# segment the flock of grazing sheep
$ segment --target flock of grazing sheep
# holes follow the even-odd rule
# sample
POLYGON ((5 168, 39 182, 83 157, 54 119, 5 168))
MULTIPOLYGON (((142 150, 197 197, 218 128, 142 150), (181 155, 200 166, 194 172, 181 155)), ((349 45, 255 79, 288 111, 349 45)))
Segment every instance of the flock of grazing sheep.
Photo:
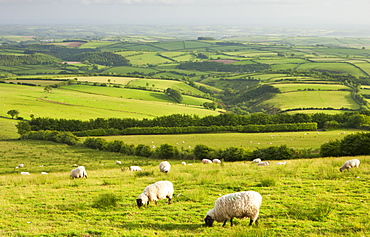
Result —
MULTIPOLYGON (((224 195, 220 197, 215 201, 214 208, 208 211, 204 220, 205 221, 205 225, 211 227, 215 221, 218 222, 223 222, 223 228, 227 221, 230 221, 231 226, 233 226, 233 218, 237 218, 241 219, 246 218, 250 218, 250 225, 257 223, 260 209, 262 202, 262 197, 258 192, 252 191, 243 191, 224 195)), ((141 194, 137 197, 136 201, 139 208, 145 205, 149 205, 150 202, 156 202, 168 198, 168 204, 171 204, 174 192, 174 187, 171 181, 158 181, 146 187, 141 194)), ((84 166, 79 166, 71 171, 70 176, 72 179, 77 178, 87 178, 87 173, 84 166)), ((340 168, 340 171, 347 170, 355 167, 358 168, 361 162, 358 159, 347 160, 340 168)), ((168 161, 164 161, 159 164, 159 172, 168 173, 172 167, 168 161)), ((266 166, 270 164, 268 161, 261 161, 261 159, 254 159, 251 163, 257 163, 258 166, 266 166)), ((222 162, 218 159, 211 160, 207 159, 203 159, 201 163, 205 164, 214 163, 219 164, 222 162)), ((142 169, 138 166, 130 166, 129 171, 142 171, 142 169)), ((276 165, 285 165, 286 161, 281 162, 277 162, 276 165)), ((25 164, 19 164, 16 168, 23 168, 25 164)), ((22 175, 30 175, 30 172, 21 172, 22 175)), ((119 160, 115 162, 119 165, 122 164, 119 160)), ((182 161, 183 166, 187 164, 182 161)), ((46 174, 48 173, 42 172, 42 173, 46 174)))

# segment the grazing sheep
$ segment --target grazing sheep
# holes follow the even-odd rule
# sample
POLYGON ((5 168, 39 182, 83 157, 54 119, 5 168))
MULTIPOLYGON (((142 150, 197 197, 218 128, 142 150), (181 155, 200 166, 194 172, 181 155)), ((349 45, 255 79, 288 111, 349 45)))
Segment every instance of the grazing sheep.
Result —
POLYGON ((49 174, 46 172, 41 172, 41 174, 49 174))
POLYGON ((149 202, 154 201, 157 205, 157 201, 163 199, 168 198, 168 204, 171 204, 171 202, 173 195, 174 191, 173 184, 169 181, 159 181, 146 187, 143 192, 138 197, 136 201, 139 208, 145 204, 149 205, 149 202))
POLYGON ((261 161, 261 159, 259 158, 257 158, 253 160, 252 163, 260 163, 261 161))
POLYGON ((24 164, 19 164, 19 165, 14 168, 23 168, 24 166, 24 164))
POLYGON ((267 161, 263 162, 260 162, 256 165, 261 166, 268 166, 269 164, 269 162, 267 161))
POLYGON ((186 162, 182 162, 181 164, 186 165, 186 162))
POLYGON ((205 164, 212 163, 212 161, 208 159, 202 159, 202 163, 205 164))
POLYGON ((283 162, 277 162, 276 165, 285 165, 286 163, 286 161, 281 161, 283 162))
POLYGON ((22 172, 19 174, 24 175, 30 175, 30 173, 28 172, 22 172))
POLYGON ((358 168, 360 164, 360 161, 357 159, 351 159, 353 160, 349 160, 344 163, 340 169, 341 173, 344 169, 349 169, 354 167, 358 168))
POLYGON ((164 173, 168 173, 170 170, 171 166, 169 162, 168 161, 164 161, 160 163, 159 166, 160 171, 164 173))
POLYGON ((209 210, 204 220, 206 225, 210 227, 212 226, 214 221, 223 222, 223 228, 229 219, 232 227, 233 225, 232 219, 235 217, 240 219, 248 217, 251 219, 249 225, 255 222, 257 223, 260 207, 262 203, 262 196, 258 192, 252 191, 242 191, 244 192, 239 192, 225 195, 217 199, 213 209, 209 210))
POLYGON ((217 164, 221 164, 221 160, 217 159, 213 159, 212 162, 217 164))
POLYGON ((72 179, 75 178, 81 178, 86 177, 87 179, 87 173, 84 166, 78 166, 77 168, 72 170, 70 174, 70 176, 72 179))
POLYGON ((142 171, 142 169, 138 166, 130 166, 129 169, 131 171, 142 171))
POLYGON ((118 165, 121 165, 123 163, 120 161, 116 161, 117 166, 118 165))

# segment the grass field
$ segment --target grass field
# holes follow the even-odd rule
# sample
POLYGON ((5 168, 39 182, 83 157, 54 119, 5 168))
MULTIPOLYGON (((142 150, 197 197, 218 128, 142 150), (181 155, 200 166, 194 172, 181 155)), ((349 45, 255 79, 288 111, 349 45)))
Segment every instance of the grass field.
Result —
POLYGON ((300 84, 296 83, 284 84, 280 83, 282 84, 274 84, 274 88, 275 87, 279 88, 281 92, 285 92, 303 90, 323 90, 321 91, 330 90, 349 90, 351 89, 343 85, 337 84, 314 84, 304 83, 300 84))
POLYGON ((181 161, 171 161, 171 171, 167 174, 160 173, 158 169, 159 160, 123 156, 117 153, 105 153, 99 151, 44 142, 26 141, 0 141, 0 151, 3 157, 0 161, 0 198, 2 206, 0 213, 0 236, 75 236, 79 237, 94 236, 312 236, 366 236, 370 234, 370 220, 368 213, 370 166, 370 156, 355 157, 361 160, 361 166, 346 172, 339 173, 339 166, 352 157, 297 160, 288 160, 286 166, 278 166, 272 161, 270 166, 262 167, 246 162, 225 163, 221 165, 211 164, 205 165, 197 161, 185 161, 193 165, 180 165, 181 161), (222 195, 245 190, 253 190, 259 192, 263 198, 258 226, 248 226, 249 220, 234 219, 234 226, 221 227, 222 223, 215 223, 213 227, 205 227, 203 220, 208 210, 212 208, 216 199, 222 195), (156 206, 152 203, 147 207, 137 208, 135 200, 146 186, 160 180, 168 180, 174 183, 175 193, 172 205, 168 205, 161 199, 156 206), (69 174, 74 164, 84 165, 87 170, 88 178, 71 180, 69 174), (122 161, 123 167, 138 165, 143 168, 143 172, 122 172, 119 166, 115 164, 116 159, 122 161), (13 169, 20 163, 25 164, 25 168, 13 169), (23 171, 31 172, 31 175, 19 175, 23 171), (41 172, 49 173, 42 176, 41 172))
POLYGON ((273 105, 283 110, 291 108, 327 108, 329 107, 337 109, 343 108, 355 109, 359 108, 358 104, 351 98, 349 91, 301 91, 297 92, 293 92, 277 94, 271 99, 264 102, 268 104, 273 105))
POLYGON ((342 139, 345 135, 360 131, 358 130, 335 130, 331 131, 327 131, 295 132, 265 133, 225 133, 203 134, 188 134, 166 135, 139 135, 117 136, 103 137, 106 141, 121 140, 128 144, 132 144, 136 145, 141 144, 152 146, 153 145, 158 146, 166 143, 177 147, 180 149, 193 149, 196 145, 203 144, 215 149, 224 149, 230 147, 243 147, 252 150, 274 146, 286 145, 295 149, 307 149, 318 150, 322 144, 331 140, 342 139))
POLYGON ((36 117, 69 118, 78 118, 84 120, 94 118, 124 117, 143 118, 148 118, 176 113, 187 114, 197 114, 201 116, 218 114, 218 111, 207 110, 200 106, 207 100, 188 96, 184 96, 183 102, 192 106, 187 106, 176 104, 162 93, 129 89, 122 89, 106 87, 82 86, 71 86, 70 88, 75 90, 79 89, 83 92, 63 89, 56 89, 49 93, 45 93, 42 87, 36 87, 7 84, 0 84, 0 98, 2 102, 0 105, 0 116, 11 117, 7 115, 8 110, 16 109, 21 113, 18 115, 28 120, 31 113, 36 117))

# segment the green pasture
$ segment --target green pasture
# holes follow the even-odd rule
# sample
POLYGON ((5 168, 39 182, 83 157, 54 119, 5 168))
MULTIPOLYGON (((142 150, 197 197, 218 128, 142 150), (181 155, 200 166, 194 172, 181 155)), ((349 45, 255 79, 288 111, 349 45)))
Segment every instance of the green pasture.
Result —
POLYGON ((138 78, 126 77, 107 76, 95 76, 87 77, 81 76, 78 76, 74 77, 67 77, 64 79, 73 79, 77 78, 77 81, 81 81, 94 82, 103 83, 110 84, 108 83, 115 84, 120 84, 125 85, 131 81, 136 79, 138 78))
POLYGON ((369 75, 370 75, 370 63, 368 62, 364 63, 356 63, 355 65, 363 70, 363 71, 369 75))
POLYGON ((363 49, 345 48, 346 47, 340 48, 334 48, 318 47, 314 47, 316 48, 312 48, 312 50, 323 54, 327 54, 340 57, 369 57, 370 55, 370 50, 368 49, 363 49))
POLYGON ((339 172, 339 167, 351 157, 288 160, 286 166, 278 166, 275 161, 271 161, 271 165, 263 167, 247 162, 226 162, 221 165, 211 164, 203 164, 199 161, 186 161, 189 165, 180 164, 182 160, 172 160, 170 173, 164 174, 159 172, 158 165, 161 160, 124 156, 118 153, 109 153, 78 147, 73 147, 46 142, 28 141, 0 141, 0 150, 2 157, 0 164, 0 198, 2 206, 0 213, 0 235, 5 237, 16 236, 74 236, 78 237, 95 236, 261 236, 368 236, 370 232, 370 220, 368 213, 370 166, 370 158, 366 156, 355 157, 361 160, 361 166, 346 172, 339 172), (205 227, 203 220, 208 210, 212 209, 217 198, 225 194, 249 190, 258 191, 263 197, 258 226, 248 226, 249 219, 234 219, 234 227, 227 223, 225 227, 221 227, 222 223, 214 223, 214 227, 205 227), (153 203, 146 207, 138 208, 135 200, 145 187, 159 180, 168 180, 172 182, 175 190, 172 204, 168 205, 165 200, 159 200, 157 206, 153 203), (85 165, 87 171, 88 179, 70 179, 69 174, 75 165, 85 165), (127 167, 131 165, 139 165, 144 172, 128 172, 127 167), (14 169, 20 163, 25 164, 24 168, 14 169), (116 165, 115 160, 122 160, 122 166, 116 165), (20 175, 20 172, 30 172, 30 175, 20 175))
POLYGON ((337 109, 343 108, 355 109, 359 108, 358 104, 352 99, 349 91, 300 91, 298 92, 292 92, 286 93, 276 94, 273 98, 266 101, 264 103, 277 107, 283 110, 295 108, 327 108, 329 107, 337 109))
POLYGON ((0 140, 17 139, 20 137, 18 133, 17 134, 17 129, 15 125, 18 124, 19 121, 12 119, 8 118, 4 118, 2 114, 2 117, 0 117, 0 140))
POLYGON ((338 84, 313 84, 305 83, 301 84, 293 83, 285 84, 281 83, 279 84, 273 84, 273 86, 279 88, 281 92, 287 92, 303 90, 323 90, 321 91, 330 90, 350 90, 350 88, 346 86, 338 84))
POLYGON ((299 64, 306 63, 310 62, 304 59, 296 58, 274 58, 276 59, 271 59, 257 60, 253 60, 260 63, 261 63, 273 65, 288 64, 299 64))
POLYGON ((105 72, 103 73, 109 73, 124 74, 133 73, 137 72, 146 74, 151 73, 157 73, 158 71, 157 69, 153 68, 145 68, 126 66, 120 66, 118 67, 113 67, 103 71, 105 72))
POLYGON ((34 84, 38 86, 43 86, 43 87, 51 85, 54 85, 58 83, 57 81, 47 80, 41 80, 43 79, 37 80, 39 79, 31 80, 20 80, 22 79, 13 80, 9 79, 11 80, 6 80, 7 83, 12 83, 16 84, 27 83, 34 84))
POLYGON ((139 55, 127 56, 125 57, 134 65, 140 65, 153 64, 157 65, 158 64, 162 64, 168 62, 173 62, 158 55, 158 53, 154 52, 143 52, 143 53, 139 55))
POLYGON ((36 117, 45 117, 87 120, 93 118, 108 118, 113 117, 128 118, 148 118, 176 113, 185 114, 197 114, 201 116, 218 114, 218 111, 206 110, 200 105, 209 100, 185 96, 183 102, 190 106, 179 105, 175 103, 162 93, 129 89, 124 89, 105 87, 83 86, 78 85, 69 87, 71 89, 55 89, 50 93, 45 93, 42 87, 38 87, 8 84, 1 83, 0 86, 0 116, 11 117, 6 113, 10 110, 15 109, 20 112, 19 116, 29 120, 31 113, 36 117), (74 91, 78 89, 82 91, 74 91))
POLYGON ((330 131, 288 132, 266 133, 224 133, 202 134, 187 134, 165 135, 138 135, 116 136, 102 137, 108 141, 119 140, 123 141, 127 144, 132 144, 136 145, 141 144, 158 147, 162 144, 169 144, 175 146, 179 149, 192 149, 197 145, 202 144, 215 149, 224 149, 230 147, 243 147, 252 150, 274 146, 286 145, 295 149, 307 149, 318 150, 322 144, 331 140, 339 139, 343 139, 344 136, 358 131, 360 130, 334 130, 330 131))
POLYGON ((304 64, 300 64, 296 69, 301 70, 315 70, 330 71, 335 72, 346 73, 351 74, 355 76, 366 76, 366 74, 358 68, 348 63, 308 63, 304 64))
POLYGON ((104 41, 90 41, 86 43, 81 45, 81 46, 78 47, 80 48, 100 48, 110 46, 115 44, 118 42, 104 41))
POLYGON ((300 64, 273 64, 275 65, 271 65, 271 69, 274 70, 284 70, 293 69, 293 70, 298 68, 300 64))
POLYGON ((311 109, 306 109, 302 110, 296 110, 284 112, 285 113, 291 114, 300 113, 309 114, 316 113, 320 113, 324 112, 326 114, 342 114, 346 112, 348 112, 349 111, 341 110, 327 110, 311 109))

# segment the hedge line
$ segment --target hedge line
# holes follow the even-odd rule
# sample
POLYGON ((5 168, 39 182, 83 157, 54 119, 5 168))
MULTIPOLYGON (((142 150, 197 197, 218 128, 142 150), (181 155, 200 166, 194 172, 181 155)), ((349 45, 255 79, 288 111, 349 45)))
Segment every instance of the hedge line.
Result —
POLYGON ((198 133, 204 133, 227 132, 239 132, 250 133, 273 132, 303 131, 308 131, 317 130, 317 123, 296 123, 292 124, 290 123, 288 124, 278 124, 258 125, 254 125, 222 126, 200 126, 178 127, 137 127, 127 128, 122 130, 116 129, 99 129, 87 130, 79 132, 73 132, 77 136, 96 136, 119 135, 137 135, 160 134, 175 134, 198 133))

